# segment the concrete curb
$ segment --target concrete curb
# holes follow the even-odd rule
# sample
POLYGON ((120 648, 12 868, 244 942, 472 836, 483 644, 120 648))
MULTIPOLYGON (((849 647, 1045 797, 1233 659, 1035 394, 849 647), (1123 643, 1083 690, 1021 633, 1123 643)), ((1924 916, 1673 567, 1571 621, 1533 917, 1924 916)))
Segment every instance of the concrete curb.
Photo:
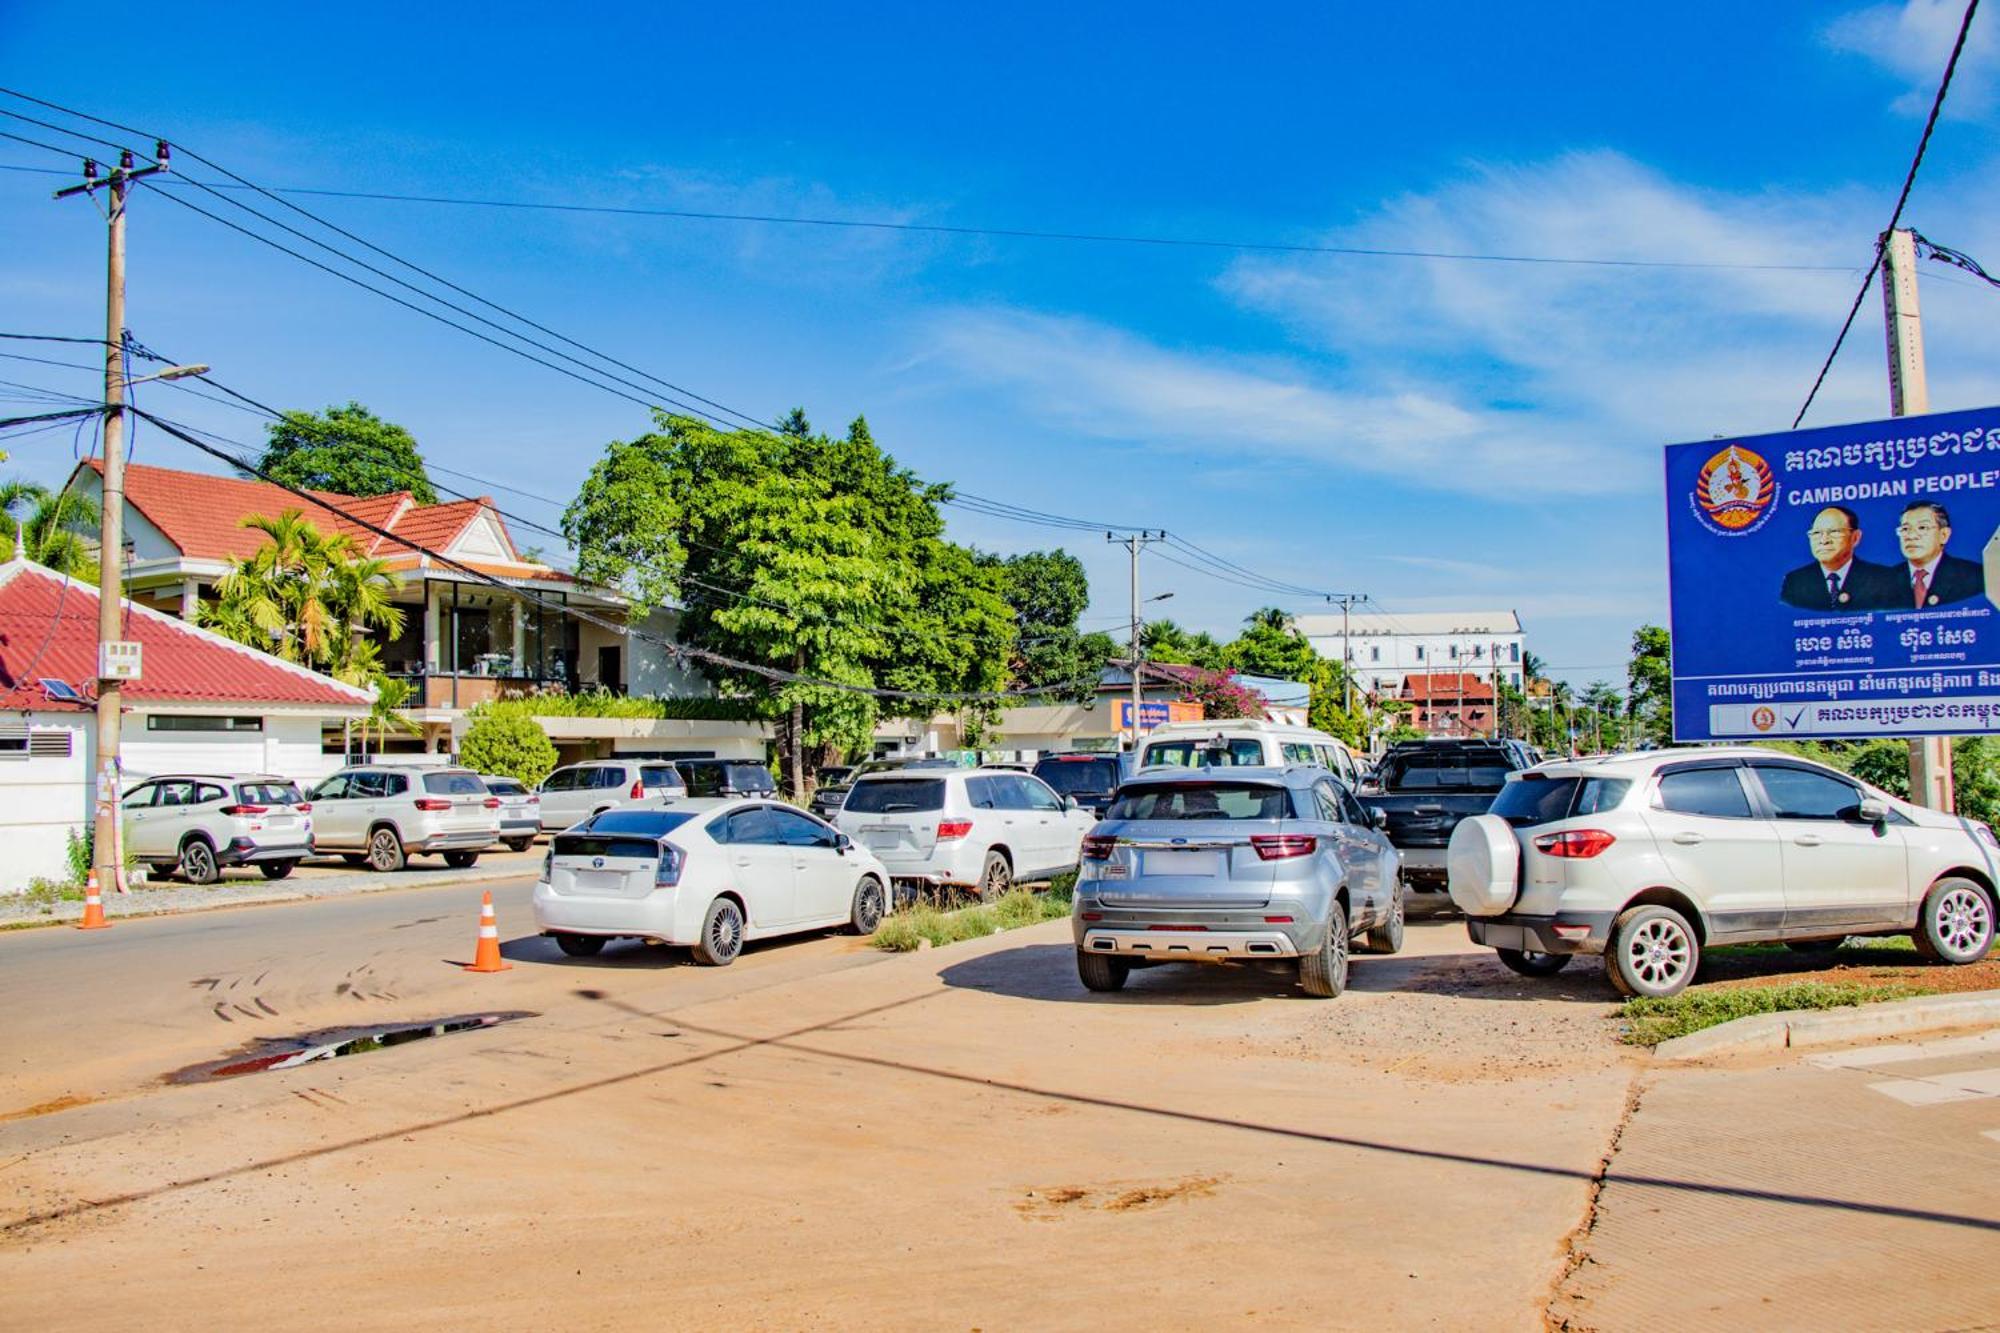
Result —
POLYGON ((1717 1056, 1832 1045, 1853 1040, 1988 1023, 2000 1023, 2000 992, 1985 991, 1953 995, 1922 997, 1830 1010, 1806 1011, 1752 1015, 1662 1043, 1653 1050, 1656 1060, 1679 1063, 1717 1056))
MULTIPOLYGON (((149 890, 140 889, 127 896, 107 895, 103 899, 107 917, 112 921, 187 915, 244 907, 274 905, 418 889, 448 887, 521 878, 535 874, 533 868, 499 867, 483 870, 430 872, 417 879, 385 882, 357 871, 352 881, 345 877, 316 881, 329 886, 321 891, 306 885, 217 897, 207 901, 154 906, 145 901, 149 890)), ((7 914, 0 904, 0 932, 73 925, 82 918, 83 904, 63 902, 50 914, 7 914)))

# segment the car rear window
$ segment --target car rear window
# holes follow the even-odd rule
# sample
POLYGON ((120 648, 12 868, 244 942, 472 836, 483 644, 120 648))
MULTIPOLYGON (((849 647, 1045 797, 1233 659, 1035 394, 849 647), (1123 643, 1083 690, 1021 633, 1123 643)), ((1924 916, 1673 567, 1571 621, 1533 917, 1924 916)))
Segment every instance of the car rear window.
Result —
POLYGON ((943 779, 881 778, 860 781, 850 789, 843 806, 843 812, 869 814, 924 813, 940 811, 944 806, 946 785, 943 779))
POLYGON ((488 777, 484 780, 489 791, 497 795, 510 796, 517 796, 525 793, 525 787, 520 783, 512 779, 488 777))
POLYGON ((1111 792, 1118 785, 1119 764, 1116 758, 1094 758, 1090 759, 1048 759, 1040 761, 1034 766, 1033 775, 1062 795, 1111 792))
POLYGON ((1105 817, 1110 820, 1191 820, 1268 821, 1286 818, 1289 812, 1287 788, 1239 783, 1178 783, 1170 785, 1151 784, 1123 789, 1105 817))
POLYGON ((1622 803, 1631 786, 1628 780, 1569 777, 1526 776, 1506 783, 1490 809, 1490 813, 1500 816, 1517 828, 1533 827, 1574 816, 1592 814, 1613 808, 1622 803))
POLYGON ((642 788, 659 788, 664 787, 683 788, 685 784, 677 769, 670 765, 643 765, 639 771, 642 788))
POLYGON ((560 834, 553 840, 552 854, 557 857, 657 858, 660 854, 659 844, 651 838, 633 836, 613 837, 590 834, 560 834))
POLYGON ((730 764, 727 769, 728 782, 737 791, 749 793, 767 793, 775 791, 775 783, 768 768, 757 763, 730 764))
POLYGON ((1511 769, 1503 752, 1481 748, 1476 750, 1415 751, 1391 755, 1383 762, 1380 781, 1384 789, 1390 791, 1443 790, 1499 790, 1511 769))
POLYGON ((296 785, 291 783, 247 782, 237 784, 238 799, 245 804, 270 805, 289 805, 301 803, 304 799, 296 785))
POLYGON ((433 772, 422 775, 423 788, 426 792, 436 795, 484 795, 488 791, 482 779, 475 774, 468 772, 433 772))
POLYGON ((662 836, 695 817, 693 813, 673 811, 627 809, 607 811, 596 816, 590 822, 590 831, 595 834, 641 834, 651 837, 662 836))
POLYGON ((1161 765, 1191 768, 1210 766, 1261 766, 1266 763, 1262 742, 1255 738, 1223 739, 1218 745, 1213 739, 1159 742, 1145 748, 1143 763, 1147 766, 1161 765))

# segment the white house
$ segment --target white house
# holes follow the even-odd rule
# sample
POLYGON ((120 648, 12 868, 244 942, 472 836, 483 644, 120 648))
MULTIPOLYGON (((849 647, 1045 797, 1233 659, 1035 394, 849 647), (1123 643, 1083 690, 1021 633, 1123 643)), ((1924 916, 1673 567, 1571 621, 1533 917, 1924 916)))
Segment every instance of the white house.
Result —
MULTIPOLYGON (((142 645, 142 675, 123 687, 122 786, 149 774, 165 772, 272 773, 309 783, 338 766, 341 756, 324 753, 323 733, 368 714, 372 694, 219 637, 172 616, 126 600, 124 636, 142 645)), ((94 588, 17 557, 0 566, 0 848, 0 892, 20 891, 33 879, 65 876, 68 840, 89 828, 95 755, 98 593, 94 588)))
POLYGON ((1521 688, 1524 633, 1518 615, 1511 610, 1387 613, 1372 612, 1301 615, 1293 623, 1322 657, 1346 664, 1357 686, 1379 696, 1396 698, 1407 677, 1444 673, 1467 673, 1521 688))

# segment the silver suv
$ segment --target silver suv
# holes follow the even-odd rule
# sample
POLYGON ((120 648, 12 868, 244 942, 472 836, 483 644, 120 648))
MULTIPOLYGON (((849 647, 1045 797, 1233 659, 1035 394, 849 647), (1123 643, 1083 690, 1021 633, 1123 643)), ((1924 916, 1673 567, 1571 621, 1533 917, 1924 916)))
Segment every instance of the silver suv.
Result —
POLYGON ((338 852, 348 863, 386 872, 403 869, 409 855, 437 853, 455 869, 472 866, 480 853, 499 841, 501 800, 489 792, 479 775, 468 769, 371 765, 344 769, 319 784, 311 793, 315 817, 313 844, 315 852, 338 852))
POLYGON ((198 774, 159 776, 134 786, 122 799, 121 812, 128 851, 162 878, 177 868, 190 883, 204 885, 220 880, 223 867, 255 864, 267 880, 283 879, 312 850, 313 828, 311 809, 290 779, 268 775, 242 777, 198 774))
POLYGON ((1104 820, 1085 839, 1072 911, 1079 978, 1090 991, 1118 991, 1133 967, 1170 963, 1268 963, 1296 969, 1302 990, 1327 999, 1345 988, 1350 940, 1365 931, 1372 952, 1394 953, 1404 940, 1404 899, 1397 852, 1348 790, 1321 767, 1146 770, 1123 783, 1104 820))
POLYGON ((652 807, 687 797, 687 785, 671 761, 657 759, 611 760, 582 762, 553 770, 537 789, 540 799, 539 826, 546 831, 560 831, 606 810, 634 807, 652 807))

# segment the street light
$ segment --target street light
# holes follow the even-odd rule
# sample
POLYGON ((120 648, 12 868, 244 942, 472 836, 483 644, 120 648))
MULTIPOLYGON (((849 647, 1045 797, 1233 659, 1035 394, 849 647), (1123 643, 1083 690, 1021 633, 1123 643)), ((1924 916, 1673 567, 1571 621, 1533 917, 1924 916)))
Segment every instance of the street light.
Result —
POLYGON ((212 368, 204 363, 184 366, 173 366, 144 376, 123 380, 125 387, 153 381, 169 381, 206 375, 212 368))
POLYGON ((1155 596, 1144 599, 1146 603, 1158 602, 1170 599, 1176 595, 1170 591, 1155 596))

